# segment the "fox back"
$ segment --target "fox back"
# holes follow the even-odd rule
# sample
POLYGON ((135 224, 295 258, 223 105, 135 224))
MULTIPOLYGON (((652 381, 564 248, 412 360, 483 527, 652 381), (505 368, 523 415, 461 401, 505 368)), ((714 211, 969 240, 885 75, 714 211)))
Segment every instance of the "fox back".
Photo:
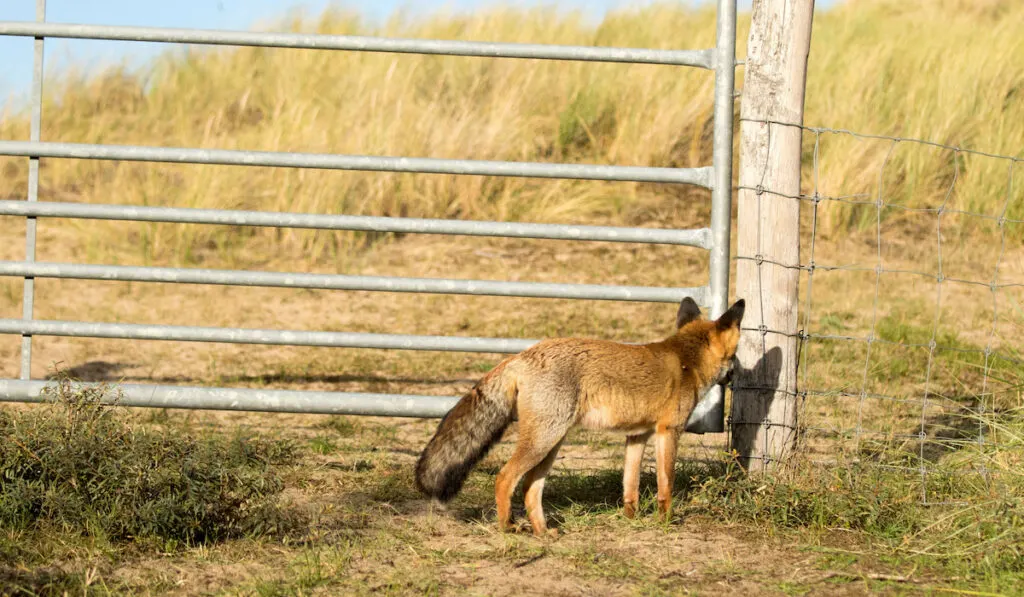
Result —
POLYGON ((634 345, 602 340, 567 338, 542 341, 506 362, 505 375, 514 375, 518 389, 517 406, 521 434, 524 426, 543 426, 562 421, 571 414, 573 424, 595 429, 608 429, 632 433, 683 424, 698 401, 710 388, 726 379, 733 369, 743 305, 741 300, 735 309, 715 322, 701 319, 695 305, 680 309, 675 333, 662 341, 640 345, 634 345))

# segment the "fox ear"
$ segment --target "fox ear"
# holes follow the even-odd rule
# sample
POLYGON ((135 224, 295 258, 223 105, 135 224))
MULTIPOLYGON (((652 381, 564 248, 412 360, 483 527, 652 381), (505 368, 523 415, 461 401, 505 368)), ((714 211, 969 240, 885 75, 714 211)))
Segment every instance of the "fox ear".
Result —
POLYGON ((717 326, 721 331, 733 327, 739 327, 743 317, 745 308, 745 301, 739 298, 717 321, 717 326))
POLYGON ((699 307, 693 299, 688 296, 681 301, 677 315, 676 325, 677 329, 701 317, 701 312, 699 307))

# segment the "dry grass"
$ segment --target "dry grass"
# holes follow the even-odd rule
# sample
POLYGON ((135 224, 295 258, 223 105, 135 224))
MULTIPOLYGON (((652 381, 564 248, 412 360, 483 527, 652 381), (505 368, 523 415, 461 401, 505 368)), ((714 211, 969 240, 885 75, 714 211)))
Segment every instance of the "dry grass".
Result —
MULTIPOLYGON (((136 71, 113 70, 94 78, 67 72, 47 82, 43 139, 56 141, 490 159, 612 163, 686 167, 710 163, 711 73, 666 67, 249 48, 174 50, 136 71)), ((1024 147, 1024 102, 1019 101, 1024 69, 1015 57, 1024 51, 1024 7, 1012 0, 971 3, 949 0, 873 0, 838 6, 817 16, 808 79, 806 123, 922 139, 1018 157, 1024 147)), ((655 216, 638 206, 700 201, 707 195, 690 189, 649 185, 434 175, 363 173, 43 160, 42 197, 55 200, 312 212, 551 221, 649 221, 660 224, 678 208, 662 207, 655 216)), ((314 18, 295 15, 272 28, 282 30, 521 42, 698 48, 713 44, 714 11, 660 4, 612 13, 599 26, 549 9, 494 8, 463 16, 444 13, 411 21, 397 16, 378 28, 366 25, 358 15, 337 8, 314 18)), ((236 230, 194 226, 142 227, 129 234, 83 234, 82 225, 71 223, 68 240, 95 257, 195 261, 211 250, 235 256, 271 243, 344 265, 349 247, 366 239, 358 235, 326 233, 304 236, 268 230, 236 230)), ((874 186, 890 145, 824 134, 820 145, 819 191, 831 196, 866 192, 874 186)), ((887 162, 888 194, 912 206, 934 206, 946 196, 954 157, 951 151, 897 152, 887 162)), ((948 206, 999 215, 1007 200, 1007 163, 958 153, 960 190, 948 206)), ((25 159, 4 159, 0 196, 23 197, 27 170, 25 159)), ((871 221, 872 213, 846 207, 823 214, 823 224, 830 232, 871 221)), ((27 116, 9 106, 0 120, 0 139, 28 138, 27 116)), ((1024 218, 1024 185, 1017 184, 1006 215, 1024 218)), ((748 17, 741 18, 739 53, 742 57, 748 17)), ((89 223, 88 230, 114 231, 105 224, 89 223)))

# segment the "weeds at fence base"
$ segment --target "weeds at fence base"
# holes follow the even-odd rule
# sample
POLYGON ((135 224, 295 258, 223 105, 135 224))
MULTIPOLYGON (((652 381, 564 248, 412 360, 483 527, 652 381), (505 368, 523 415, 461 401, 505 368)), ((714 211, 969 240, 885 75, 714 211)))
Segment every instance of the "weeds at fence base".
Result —
MULTIPOLYGON (((800 542, 811 546, 816 543, 828 549, 844 544, 857 546, 847 551, 839 548, 836 553, 857 554, 865 559, 879 560, 920 571, 922 577, 940 578, 998 590, 1024 581, 1024 475, 1014 468, 1000 468, 998 462, 1016 462, 1024 451, 1024 442, 1004 443, 1005 450, 1017 452, 996 457, 981 446, 970 455, 966 449, 949 463, 937 463, 924 479, 909 468, 879 466, 879 462, 818 463, 794 462, 791 469, 772 477, 746 476, 737 464, 724 467, 720 474, 698 479, 683 513, 736 525, 757 527, 772 535, 807 534, 800 542), (984 477, 965 478, 963 467, 967 460, 978 467, 987 466, 984 477), (927 483, 928 502, 922 500, 922 483, 927 483)), ((1024 411, 1019 409, 989 416, 989 424, 1019 439, 1024 438, 1024 411)), ((883 457, 899 458, 887 451, 883 457)))
POLYGON ((297 451, 291 442, 238 433, 229 436, 209 434, 197 437, 175 428, 134 425, 130 414, 118 405, 115 387, 78 385, 64 376, 46 389, 49 401, 40 407, 0 411, 0 512, 0 594, 24 584, 58 590, 66 582, 59 570, 17 574, 18 563, 53 563, 73 544, 95 554, 139 545, 165 552, 236 538, 284 534, 295 524, 296 518, 279 498, 285 484, 274 468, 295 461, 297 451))

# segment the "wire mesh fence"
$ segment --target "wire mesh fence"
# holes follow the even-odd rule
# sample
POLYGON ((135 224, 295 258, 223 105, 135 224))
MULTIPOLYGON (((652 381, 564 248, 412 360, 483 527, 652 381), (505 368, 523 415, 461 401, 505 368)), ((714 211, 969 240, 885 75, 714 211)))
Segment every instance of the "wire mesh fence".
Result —
MULTIPOLYGON (((754 261, 759 275, 768 267, 800 270, 799 330, 768 329, 753 320, 743 322, 749 333, 794 335, 798 340, 797 441, 794 464, 881 466, 920 480, 920 498, 925 504, 957 499, 958 487, 991 488, 996 475, 1018 475, 1024 400, 1024 342, 1024 178, 1024 159, 923 140, 857 133, 837 129, 802 126, 802 191, 794 197, 760 185, 753 188, 759 209, 781 200, 800 203, 800 263, 780 263, 761 254, 738 254, 735 259, 754 261)), ((797 125, 762 121, 772 131, 797 125)), ((754 300, 772 302, 764 293, 754 300)), ((767 164, 743 166, 767 169, 767 164)))

